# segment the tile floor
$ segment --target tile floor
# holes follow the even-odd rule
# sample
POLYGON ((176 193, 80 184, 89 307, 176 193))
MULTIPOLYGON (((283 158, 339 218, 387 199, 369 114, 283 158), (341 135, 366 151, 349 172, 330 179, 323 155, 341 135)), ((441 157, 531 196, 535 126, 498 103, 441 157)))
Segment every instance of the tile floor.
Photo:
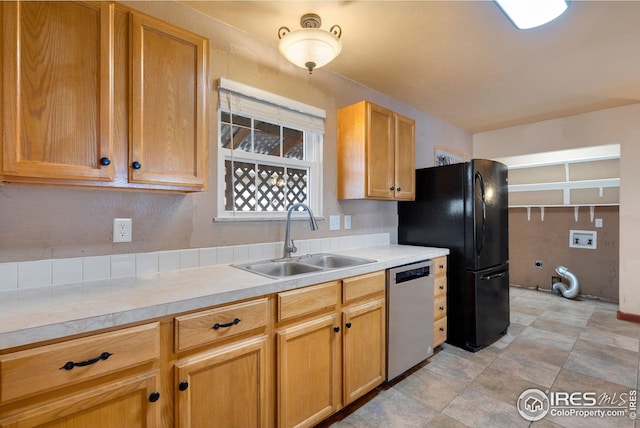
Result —
POLYGON ((628 416, 599 418, 589 417, 547 415, 540 421, 530 422, 521 417, 516 408, 517 399, 524 390, 531 388, 554 392, 586 392, 607 393, 617 405, 616 398, 627 398, 630 391, 638 389, 639 379, 640 324, 616 320, 618 305, 590 300, 572 301, 549 293, 512 287, 510 291, 511 309, 511 324, 507 335, 482 351, 471 353, 446 344, 431 358, 404 378, 382 386, 369 396, 370 400, 356 408, 338 415, 326 423, 334 428, 403 427, 590 427, 640 427, 628 416))

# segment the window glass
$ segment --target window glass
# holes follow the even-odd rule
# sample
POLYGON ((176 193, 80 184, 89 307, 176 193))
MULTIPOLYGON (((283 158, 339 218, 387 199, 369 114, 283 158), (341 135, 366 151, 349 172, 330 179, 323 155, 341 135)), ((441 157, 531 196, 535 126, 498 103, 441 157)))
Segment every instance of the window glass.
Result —
POLYGON ((218 217, 240 218, 281 218, 293 203, 306 203, 317 217, 322 215, 322 169, 323 111, 310 107, 291 101, 295 105, 294 109, 285 107, 290 101, 273 94, 278 103, 271 104, 263 99, 270 98, 263 92, 235 83, 228 85, 241 87, 250 92, 257 91, 261 98, 252 98, 247 95, 226 91, 220 87, 219 121, 218 178, 218 217))
POLYGON ((300 160, 304 159, 304 135, 302 131, 285 128, 283 130, 283 156, 287 158, 300 159, 300 160))
POLYGON ((252 129, 251 119, 237 115, 233 115, 233 133, 231 133, 232 125, 230 114, 222 111, 221 116, 220 137, 221 143, 221 147, 225 148, 236 149, 252 152, 251 143, 251 127, 252 129))

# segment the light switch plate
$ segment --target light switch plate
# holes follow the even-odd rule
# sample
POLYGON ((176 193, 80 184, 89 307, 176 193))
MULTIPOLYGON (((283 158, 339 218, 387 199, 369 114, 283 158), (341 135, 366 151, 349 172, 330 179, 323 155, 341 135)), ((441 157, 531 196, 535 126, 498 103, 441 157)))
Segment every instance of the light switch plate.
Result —
POLYGON ((351 229, 351 215, 345 215, 344 218, 344 229, 347 230, 351 229))
POLYGON ((340 230, 340 216, 338 215, 331 215, 330 218, 330 230, 340 230))

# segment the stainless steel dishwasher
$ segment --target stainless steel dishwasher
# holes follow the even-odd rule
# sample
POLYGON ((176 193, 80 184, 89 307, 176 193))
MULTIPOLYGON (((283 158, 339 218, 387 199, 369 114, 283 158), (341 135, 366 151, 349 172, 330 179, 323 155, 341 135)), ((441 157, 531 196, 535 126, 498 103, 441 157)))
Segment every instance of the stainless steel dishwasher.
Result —
POLYGON ((433 354, 434 285, 433 272, 433 261, 427 260, 394 268, 387 270, 387 379, 391 380, 433 354))

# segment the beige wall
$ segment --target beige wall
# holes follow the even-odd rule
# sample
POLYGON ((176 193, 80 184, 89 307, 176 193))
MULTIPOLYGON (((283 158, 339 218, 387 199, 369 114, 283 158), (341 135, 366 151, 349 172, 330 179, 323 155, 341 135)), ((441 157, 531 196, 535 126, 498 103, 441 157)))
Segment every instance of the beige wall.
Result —
POLYGON ((632 314, 640 314, 640 287, 637 280, 638 275, 637 268, 640 264, 640 199, 637 194, 640 183, 640 168, 637 163, 640 158, 640 104, 598 111, 585 114, 475 134, 473 138, 473 157, 490 158, 610 144, 621 144, 620 181, 620 202, 619 291, 620 311, 632 314))
POLYGON ((327 110, 324 158, 324 215, 339 214, 352 214, 352 231, 328 232, 328 221, 320 222, 320 231, 309 232, 306 222, 296 222, 291 229, 296 238, 317 238, 350 234, 389 232, 395 241, 397 224, 396 203, 369 201, 337 201, 336 196, 336 108, 366 99, 416 119, 417 151, 416 162, 419 167, 432 166, 434 145, 445 145, 470 155, 472 146, 471 134, 327 70, 317 70, 311 75, 287 62, 279 53, 276 46, 258 40, 175 2, 124 2, 136 9, 206 36, 210 39, 210 174, 209 192, 188 195, 5 184, 0 186, 0 262, 18 261, 215 246, 261 242, 282 241, 284 233, 284 222, 213 222, 216 203, 217 79, 222 76, 327 110), (113 217, 129 217, 133 219, 133 243, 111 244, 112 222, 113 217))
POLYGON ((578 278, 581 294, 617 302, 619 297, 619 210, 617 206, 594 207, 594 219, 602 219, 603 227, 596 228, 590 217, 590 211, 588 207, 579 208, 577 222, 573 207, 550 207, 545 209, 543 221, 539 208, 533 208, 529 219, 526 208, 509 208, 509 241, 510 283, 521 286, 549 290, 551 286, 551 277, 556 276, 555 267, 563 265, 578 278), (597 249, 569 248, 570 230, 588 230, 597 232, 597 249), (538 268, 534 265, 536 261, 542 261, 542 267, 538 268))

